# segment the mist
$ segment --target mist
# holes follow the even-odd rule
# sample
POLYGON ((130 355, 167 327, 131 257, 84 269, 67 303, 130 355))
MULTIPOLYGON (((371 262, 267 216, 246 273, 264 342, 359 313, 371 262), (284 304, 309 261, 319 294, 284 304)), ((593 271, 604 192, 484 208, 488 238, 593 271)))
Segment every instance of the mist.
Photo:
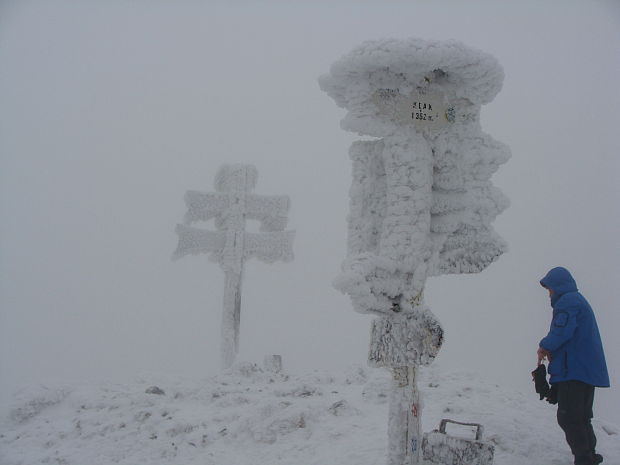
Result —
POLYGON ((480 274, 430 278, 425 299, 444 326, 446 341, 435 363, 450 369, 474 372, 534 394, 529 372, 535 368, 537 342, 546 334, 551 316, 547 293, 537 282, 554 265, 568 267, 595 311, 605 347, 613 388, 597 390, 596 416, 620 423, 620 400, 615 387, 620 380, 618 233, 620 92, 620 6, 605 1, 505 2, 247 2, 147 1, 74 2, 49 0, 0 2, 0 400, 5 403, 20 385, 48 380, 129 380, 146 371, 201 378, 218 372, 224 273, 204 255, 171 261, 176 242, 175 225, 183 220, 185 190, 214 191, 214 175, 223 163, 250 163, 258 168, 257 194, 290 196, 289 228, 296 230, 293 263, 246 262, 242 299, 240 360, 260 362, 265 354, 282 354, 286 370, 339 369, 366 362, 371 317, 353 312, 349 300, 331 286, 346 252, 346 221, 351 170, 347 147, 359 137, 338 127, 344 111, 318 89, 317 76, 328 71, 330 64, 364 40, 382 38, 456 39, 495 55, 506 70, 504 89, 482 111, 482 129, 511 147, 513 156, 492 179, 513 203, 495 222, 495 228, 508 242, 511 250, 480 274))

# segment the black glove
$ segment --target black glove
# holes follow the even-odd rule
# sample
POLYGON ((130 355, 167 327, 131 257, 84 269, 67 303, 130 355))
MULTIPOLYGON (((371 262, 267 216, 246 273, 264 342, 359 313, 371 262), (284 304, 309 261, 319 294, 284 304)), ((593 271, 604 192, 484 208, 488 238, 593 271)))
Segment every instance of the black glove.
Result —
POLYGON ((540 396, 540 401, 547 397, 550 391, 550 387, 547 381, 547 373, 546 368, 544 364, 539 364, 537 369, 531 372, 532 377, 535 384, 535 390, 540 396))

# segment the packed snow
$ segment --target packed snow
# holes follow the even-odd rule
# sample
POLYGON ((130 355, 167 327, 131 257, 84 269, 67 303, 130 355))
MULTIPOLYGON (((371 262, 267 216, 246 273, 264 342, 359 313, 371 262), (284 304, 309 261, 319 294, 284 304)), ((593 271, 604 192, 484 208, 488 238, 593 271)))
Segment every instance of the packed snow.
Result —
MULTIPOLYGON (((385 463, 387 452, 387 423, 390 376, 385 369, 353 367, 343 372, 332 373, 324 371, 275 373, 251 363, 237 363, 231 369, 207 379, 184 379, 161 375, 143 375, 131 384, 41 384, 24 388, 15 396, 12 408, 2 416, 0 427, 0 464, 7 465, 59 464, 68 465, 150 464, 165 465, 375 465, 385 463)), ((572 463, 572 456, 555 421, 555 408, 543 401, 533 392, 518 392, 470 373, 447 373, 435 366, 423 370, 419 382, 424 406, 423 429, 427 432, 437 428, 442 418, 479 423, 485 427, 484 439, 495 447, 495 465, 567 465, 572 463)), ((620 465, 620 438, 618 427, 595 419, 594 427, 606 465, 620 465)), ((466 428, 451 425, 447 430, 449 435, 472 438, 474 433, 466 428)))

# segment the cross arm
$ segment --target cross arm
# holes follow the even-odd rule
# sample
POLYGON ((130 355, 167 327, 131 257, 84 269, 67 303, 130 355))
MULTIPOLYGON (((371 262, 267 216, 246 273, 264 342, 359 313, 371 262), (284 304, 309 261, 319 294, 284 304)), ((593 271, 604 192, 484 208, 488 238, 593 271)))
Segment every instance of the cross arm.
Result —
POLYGON ((244 242, 244 258, 248 258, 255 257, 267 263, 272 263, 279 260, 286 261, 291 261, 293 257, 292 245, 295 233, 294 231, 280 231, 278 232, 245 233, 244 242))
POLYGON ((206 221, 220 214, 228 208, 229 202, 229 198, 227 194, 219 193, 209 193, 190 190, 185 193, 185 202, 188 210, 185 216, 185 223, 190 224, 197 221, 206 221))
POLYGON ((246 218, 260 221, 261 225, 260 230, 268 232, 281 231, 285 228, 288 220, 289 200, 289 196, 268 196, 252 194, 247 196, 246 201, 246 218))
POLYGON ((179 259, 189 254, 212 253, 215 257, 222 252, 225 246, 226 240, 226 234, 223 232, 215 232, 192 227, 190 226, 178 224, 176 228, 176 232, 179 240, 177 248, 173 255, 172 259, 179 259))

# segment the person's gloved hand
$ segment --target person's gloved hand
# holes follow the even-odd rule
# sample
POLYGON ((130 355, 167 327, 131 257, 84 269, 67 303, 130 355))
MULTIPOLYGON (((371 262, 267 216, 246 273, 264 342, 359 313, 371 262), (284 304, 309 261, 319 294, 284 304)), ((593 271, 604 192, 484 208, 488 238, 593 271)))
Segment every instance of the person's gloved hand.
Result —
POLYGON ((546 368, 544 364, 539 364, 537 369, 531 372, 532 378, 535 385, 535 390, 540 396, 540 400, 542 400, 549 395, 550 387, 547 381, 547 373, 546 368))

